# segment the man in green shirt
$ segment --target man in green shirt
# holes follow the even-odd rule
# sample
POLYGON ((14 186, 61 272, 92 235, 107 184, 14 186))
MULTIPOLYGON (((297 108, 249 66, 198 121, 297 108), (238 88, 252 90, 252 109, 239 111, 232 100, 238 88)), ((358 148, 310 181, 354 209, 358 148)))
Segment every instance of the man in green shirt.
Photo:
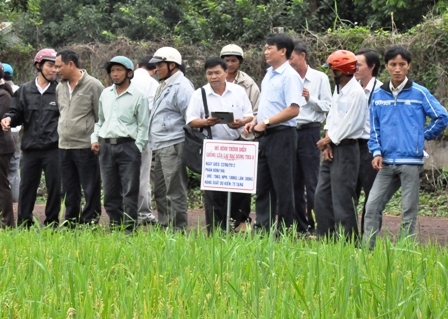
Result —
POLYGON ((144 94, 130 81, 133 76, 134 66, 131 60, 123 56, 116 56, 107 63, 105 67, 114 84, 103 91, 99 100, 99 119, 91 136, 92 151, 99 155, 104 194, 104 206, 109 217, 111 225, 123 225, 128 230, 133 230, 137 221, 137 207, 139 188, 139 180, 141 161, 141 153, 146 146, 148 139, 148 101, 144 94))

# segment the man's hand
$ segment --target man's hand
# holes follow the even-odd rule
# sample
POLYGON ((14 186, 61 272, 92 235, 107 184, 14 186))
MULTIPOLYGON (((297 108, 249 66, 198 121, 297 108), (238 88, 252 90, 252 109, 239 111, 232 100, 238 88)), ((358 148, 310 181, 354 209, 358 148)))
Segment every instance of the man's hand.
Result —
POLYGON ((95 142, 91 144, 91 151, 96 155, 98 155, 100 150, 100 144, 99 142, 95 142))
POLYGON ((244 120, 240 119, 236 119, 234 120, 236 121, 227 123, 228 126, 233 129, 238 129, 243 126, 244 126, 244 120))
POLYGON ((302 95, 308 103, 310 96, 309 90, 305 88, 304 87, 302 94, 302 95))
POLYGON ((254 133, 260 132, 264 132, 266 129, 266 124, 263 122, 261 122, 254 126, 253 129, 254 133))
POLYGON ((329 145, 331 141, 331 140, 328 136, 318 141, 317 144, 318 148, 323 152, 326 148, 328 144, 329 145))
POLYGON ((372 161, 372 165, 375 170, 380 171, 382 168, 382 157, 380 156, 376 156, 378 157, 374 157, 374 159, 372 161))
POLYGON ((2 128, 4 131, 8 131, 10 128, 11 119, 10 117, 6 117, 1 120, 1 124, 2 128))
POLYGON ((218 118, 214 118, 216 117, 209 116, 206 120, 207 126, 213 126, 221 122, 222 121, 218 118))
POLYGON ((249 123, 245 124, 243 132, 246 137, 250 132, 251 134, 253 130, 256 125, 256 118, 255 118, 249 123))
POLYGON ((329 145, 328 144, 322 152, 324 159, 324 160, 328 161, 332 161, 333 159, 333 151, 331 146, 329 145))

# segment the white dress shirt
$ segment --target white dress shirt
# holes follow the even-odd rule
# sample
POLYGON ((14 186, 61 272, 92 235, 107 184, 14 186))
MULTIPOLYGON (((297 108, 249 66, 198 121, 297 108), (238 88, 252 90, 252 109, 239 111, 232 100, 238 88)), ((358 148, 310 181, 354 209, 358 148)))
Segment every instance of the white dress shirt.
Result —
POLYGON ((310 96, 308 102, 301 107, 299 114, 296 119, 298 124, 301 125, 315 122, 324 123, 326 116, 330 109, 332 100, 330 83, 327 75, 320 71, 308 67, 305 77, 303 80, 304 88, 308 88, 310 96))
POLYGON ((151 112, 154 101, 155 94, 159 84, 155 79, 151 77, 146 69, 142 68, 139 68, 134 71, 134 76, 131 82, 136 85, 138 89, 142 91, 148 99, 149 109, 151 112))
MULTIPOLYGON (((383 83, 374 77, 369 81, 369 82, 364 90, 367 100, 368 102, 370 98, 373 91, 380 87, 383 83)), ((370 112, 367 112, 366 117, 366 121, 362 136, 361 138, 364 139, 369 140, 370 138, 370 112)), ((368 105, 368 108, 370 108, 370 105, 368 105)))
MULTIPOLYGON (((207 102, 209 113, 214 112, 233 112, 235 120, 253 116, 252 106, 244 89, 238 85, 232 83, 226 82, 226 87, 222 95, 219 95, 215 93, 209 84, 205 85, 204 87, 206 94, 207 102)), ((205 114, 201 90, 199 87, 193 94, 188 107, 186 115, 186 120, 187 124, 196 119, 205 119, 205 114)), ((223 124, 217 124, 211 127, 212 135, 213 139, 228 140, 234 140, 238 139, 244 127, 237 129, 232 129, 225 123, 223 124)))
POLYGON ((397 98, 398 94, 402 91, 404 87, 407 83, 408 82, 408 78, 406 76, 404 80, 396 89, 393 85, 391 80, 389 86, 395 99, 397 98))
POLYGON ((344 139, 356 139, 361 138, 365 124, 366 114, 368 110, 367 101, 364 91, 354 77, 341 89, 339 95, 337 92, 337 88, 335 88, 332 101, 332 106, 329 112, 326 124, 324 129, 328 131, 328 135, 333 143, 337 145, 344 139))

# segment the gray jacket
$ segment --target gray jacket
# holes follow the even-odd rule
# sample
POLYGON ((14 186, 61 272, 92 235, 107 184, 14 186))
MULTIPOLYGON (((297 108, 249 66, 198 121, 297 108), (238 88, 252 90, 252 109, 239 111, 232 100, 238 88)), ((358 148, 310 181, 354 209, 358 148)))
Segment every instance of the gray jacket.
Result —
POLYGON ((186 123, 186 111, 191 97, 194 91, 193 85, 179 70, 172 80, 155 99, 149 122, 149 145, 151 149, 156 150, 183 142, 185 138, 183 128, 186 123))

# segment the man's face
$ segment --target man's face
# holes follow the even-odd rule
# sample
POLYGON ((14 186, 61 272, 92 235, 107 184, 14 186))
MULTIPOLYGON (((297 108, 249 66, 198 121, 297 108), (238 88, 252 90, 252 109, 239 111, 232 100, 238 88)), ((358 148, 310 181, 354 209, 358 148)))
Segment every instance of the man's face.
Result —
POLYGON ((266 44, 264 53, 266 60, 267 63, 271 65, 275 64, 281 61, 286 54, 286 48, 285 48, 278 50, 277 46, 275 44, 273 45, 266 44))
POLYGON ((226 79, 227 75, 227 71, 224 70, 221 65, 216 65, 218 66, 211 67, 206 70, 206 75, 208 83, 209 83, 214 90, 221 88, 223 85, 225 86, 226 79))
MULTIPOLYGON (((175 64, 173 63, 161 62, 157 62, 156 65, 156 72, 158 76, 159 79, 164 79, 168 77, 169 71, 168 66, 171 64, 175 64)), ((171 69, 173 69, 173 66, 171 66, 171 69)))
POLYGON ((403 82, 408 73, 408 71, 410 67, 410 63, 409 63, 399 55, 394 58, 388 61, 386 65, 386 69, 387 69, 391 77, 391 80, 396 83, 400 83, 403 82))
POLYGON ((66 64, 63 62, 61 56, 57 56, 55 61, 55 65, 57 73, 58 73, 62 80, 68 80, 71 74, 71 67, 70 63, 72 63, 73 62, 69 62, 69 64, 66 64))
POLYGON ((124 66, 120 65, 112 65, 110 73, 110 76, 114 84, 120 84, 124 82, 127 76, 127 73, 128 71, 124 66))
POLYGON ((372 72, 375 66, 369 67, 363 54, 359 55, 356 55, 357 61, 357 70, 354 75, 356 79, 356 80, 361 81, 368 79, 372 76, 372 72))
POLYGON ((293 51, 289 60, 290 65, 297 71, 298 71, 300 67, 302 67, 305 62, 305 53, 303 52, 299 54, 294 51, 293 51))
POLYGON ((57 75, 57 71, 56 67, 55 62, 51 61, 43 61, 41 64, 41 71, 45 78, 49 81, 53 81, 56 79, 57 75))
POLYGON ((224 59, 227 65, 227 69, 228 73, 233 74, 237 72, 239 68, 240 64, 240 60, 235 56, 225 56, 224 59))

